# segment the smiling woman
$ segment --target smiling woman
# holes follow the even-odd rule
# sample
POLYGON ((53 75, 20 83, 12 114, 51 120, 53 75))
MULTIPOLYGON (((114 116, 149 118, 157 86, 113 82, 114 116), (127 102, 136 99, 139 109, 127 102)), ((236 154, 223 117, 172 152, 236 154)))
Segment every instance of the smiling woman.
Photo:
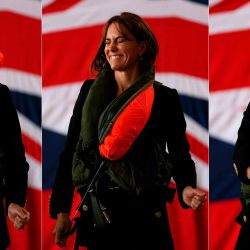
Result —
POLYGON ((171 202, 174 192, 167 186, 172 176, 176 183, 180 204, 185 208, 191 208, 196 210, 202 207, 206 199, 205 193, 196 188, 196 175, 195 166, 189 152, 189 145, 185 133, 186 125, 183 113, 176 90, 168 88, 155 80, 154 66, 158 51, 158 43, 152 31, 142 18, 134 14, 125 12, 109 19, 106 24, 100 46, 91 66, 92 71, 97 71, 98 75, 95 80, 87 80, 82 87, 76 103, 70 123, 65 149, 61 155, 50 203, 50 217, 57 219, 54 231, 56 244, 62 247, 66 246, 66 241, 71 231, 71 223, 69 216, 74 188, 79 192, 83 199, 79 207, 80 217, 76 220, 77 233, 75 249, 85 245, 90 250, 98 249, 121 250, 130 249, 141 250, 153 249, 157 250, 174 249, 166 208, 166 202, 171 202), (169 155, 165 150, 167 143, 169 155))
POLYGON ((112 70, 121 71, 132 71, 137 73, 139 64, 138 58, 145 52, 146 48, 145 43, 141 42, 137 42, 133 36, 127 31, 125 27, 121 26, 120 28, 118 24, 112 23, 107 31, 105 43, 105 55, 112 70))

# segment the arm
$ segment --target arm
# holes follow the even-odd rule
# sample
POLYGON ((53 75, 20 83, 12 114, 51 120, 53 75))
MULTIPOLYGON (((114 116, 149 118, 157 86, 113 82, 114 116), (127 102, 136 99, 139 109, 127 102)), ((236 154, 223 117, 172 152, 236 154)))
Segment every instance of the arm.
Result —
POLYGON ((50 205, 49 212, 52 219, 57 219, 53 232, 55 236, 55 242, 58 246, 62 247, 66 247, 66 243, 71 227, 71 222, 69 216, 71 208, 74 190, 74 187, 72 181, 72 163, 74 151, 77 144, 80 132, 81 126, 82 108, 90 87, 93 81, 86 81, 82 86, 73 110, 73 114, 70 121, 68 132, 64 149, 60 157, 59 162, 59 167, 58 167, 53 187, 50 201, 50 205))
POLYGON ((233 157, 233 160, 237 169, 238 175, 241 181, 246 184, 250 184, 250 132, 250 102, 244 114, 240 127, 238 131, 238 137, 235 145, 233 157))
POLYGON ((189 152, 190 148, 189 144, 186 137, 186 124, 183 111, 182 110, 178 94, 176 90, 172 90, 171 107, 171 114, 170 118, 171 122, 170 129, 167 142, 168 148, 172 162, 174 166, 173 176, 176 183, 180 203, 184 208, 191 207, 196 210, 201 207, 206 199, 205 192, 202 191, 196 188, 196 174, 195 165, 193 161, 189 152))
POLYGON ((56 175, 52 191, 50 202, 50 208, 49 210, 51 218, 56 219, 59 213, 70 214, 71 207, 72 203, 74 189, 72 181, 72 161, 75 148, 79 137, 81 126, 81 120, 82 108, 92 82, 93 81, 86 81, 81 88, 81 89, 74 107, 72 117, 71 117, 64 149, 59 159, 59 164, 56 175))
POLYGON ((12 102, 12 101, 9 89, 5 86, 1 84, 1 94, 0 101, 2 121, 1 124, 1 142, 4 154, 5 163, 4 168, 5 192, 5 196, 6 206, 8 213, 9 219, 13 222, 16 229, 23 228, 24 224, 28 223, 30 216, 29 212, 24 208, 26 200, 27 185, 28 173, 29 166, 27 162, 25 157, 25 153, 21 135, 21 130, 16 110, 12 102))

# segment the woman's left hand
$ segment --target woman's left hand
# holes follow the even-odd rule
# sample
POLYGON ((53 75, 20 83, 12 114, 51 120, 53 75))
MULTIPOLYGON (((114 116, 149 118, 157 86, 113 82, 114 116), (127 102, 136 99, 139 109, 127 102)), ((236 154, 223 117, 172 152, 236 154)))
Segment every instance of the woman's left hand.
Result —
POLYGON ((206 194, 205 192, 201 190, 196 188, 192 188, 191 186, 187 186, 183 191, 183 200, 186 204, 192 208, 192 209, 197 210, 203 207, 204 204, 206 200, 206 194))
POLYGON ((30 218, 30 214, 25 208, 21 207, 17 204, 15 203, 11 203, 8 207, 8 216, 11 221, 14 225, 15 229, 20 230, 18 229, 23 229, 26 223, 27 224, 29 222, 30 218))

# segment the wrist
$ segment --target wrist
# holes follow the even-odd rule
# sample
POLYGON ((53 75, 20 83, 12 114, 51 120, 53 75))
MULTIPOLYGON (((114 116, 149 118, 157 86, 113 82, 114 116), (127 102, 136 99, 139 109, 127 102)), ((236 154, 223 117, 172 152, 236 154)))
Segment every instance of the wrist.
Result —
POLYGON ((57 214, 57 219, 62 218, 69 218, 69 214, 65 212, 61 212, 57 214))

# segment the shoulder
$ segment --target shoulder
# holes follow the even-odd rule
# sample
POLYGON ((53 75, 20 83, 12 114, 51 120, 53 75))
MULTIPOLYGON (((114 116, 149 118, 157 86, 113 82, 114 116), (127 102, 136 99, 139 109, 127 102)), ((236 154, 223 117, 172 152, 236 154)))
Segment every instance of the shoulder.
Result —
POLYGON ((8 99, 9 101, 10 91, 7 86, 0 83, 0 101, 5 103, 8 99))
POLYGON ((9 90, 7 86, 3 84, 0 83, 0 94, 9 92, 9 90))
POLYGON ((80 89, 79 93, 78 98, 81 97, 86 96, 89 91, 90 88, 94 81, 94 79, 88 79, 84 81, 80 88, 80 89))
POLYGON ((156 98, 157 97, 161 99, 165 99, 165 101, 168 100, 179 99, 177 90, 169 87, 160 82, 156 81, 155 80, 154 86, 156 98))
POLYGON ((93 83, 95 79, 88 79, 84 81, 81 87, 80 92, 80 93, 84 94, 84 93, 88 92, 89 89, 93 83))

